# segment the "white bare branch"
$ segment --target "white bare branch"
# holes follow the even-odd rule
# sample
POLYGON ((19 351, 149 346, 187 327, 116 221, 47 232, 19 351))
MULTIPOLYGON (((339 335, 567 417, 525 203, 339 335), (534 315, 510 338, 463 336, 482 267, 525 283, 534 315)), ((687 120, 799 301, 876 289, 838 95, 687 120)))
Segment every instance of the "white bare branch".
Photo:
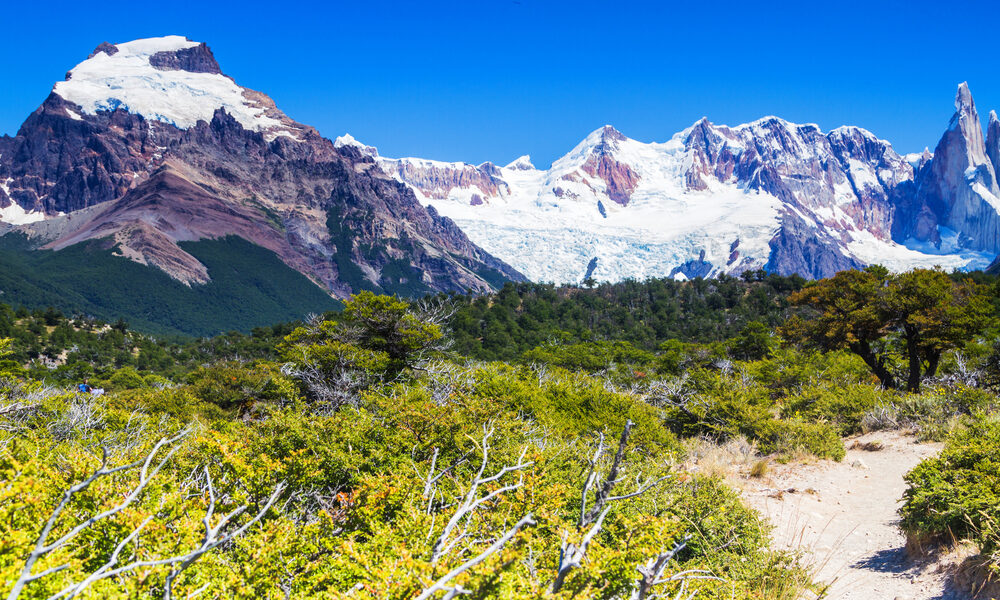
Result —
POLYGON ((587 550, 594 537, 599 533, 603 525, 603 521, 611 507, 606 505, 584 536, 578 545, 568 541, 568 533, 564 532, 560 550, 560 557, 557 569, 557 574, 552 586, 552 592, 557 593, 565 582, 567 576, 575 569, 581 566, 586 555, 587 550))
POLYGON ((581 502, 578 525, 578 531, 586 531, 579 543, 570 543, 568 531, 563 534, 557 571, 552 586, 552 593, 558 592, 571 572, 582 565, 591 542, 601 530, 605 518, 611 508, 611 503, 639 496, 666 479, 665 477, 643 482, 638 476, 636 480, 637 489, 633 492, 617 495, 611 493, 622 480, 620 476, 630 434, 635 423, 628 419, 623 429, 616 452, 607 475, 602 476, 598 471, 598 465, 606 449, 604 433, 600 433, 597 446, 590 461, 590 465, 581 490, 581 502), (588 494, 595 487, 593 505, 587 510, 588 494))
MULTIPOLYGON (((520 471, 532 465, 533 461, 524 462, 527 448, 522 451, 517 464, 505 466, 492 476, 484 476, 489 461, 489 439, 494 432, 492 427, 484 424, 484 434, 481 444, 482 459, 478 470, 467 491, 450 518, 446 523, 432 548, 431 559, 432 565, 449 552, 464 538, 465 532, 452 539, 452 535, 459 524, 465 521, 465 527, 469 526, 467 521, 478 508, 505 493, 517 489, 523 485, 523 475, 514 483, 501 486, 480 497, 480 487, 498 481, 509 473, 520 471)), ((433 478, 429 474, 424 494, 433 494, 434 485, 441 475, 433 478)))
POLYGON ((651 558, 644 564, 636 568, 640 575, 636 587, 630 596, 630 600, 646 600, 650 595, 654 586, 674 579, 663 580, 660 577, 670 560, 674 558, 687 544, 691 537, 687 535, 670 549, 651 558))
MULTIPOLYGON (((108 451, 103 447, 101 465, 85 479, 67 488, 46 522, 6 599, 15 600, 20 597, 27 584, 52 574, 69 568, 69 564, 58 565, 39 572, 33 572, 34 567, 40 559, 66 546, 77 536, 95 524, 118 514, 134 503, 180 447, 178 443, 190 433, 191 429, 187 428, 173 436, 161 438, 144 457, 136 461, 115 467, 108 467, 108 451), (138 468, 138 481, 124 498, 115 505, 84 520, 53 541, 49 537, 74 495, 86 490, 98 479, 138 468)), ((142 531, 158 514, 151 514, 118 543, 107 561, 80 581, 72 583, 51 596, 49 600, 68 599, 77 597, 96 581, 113 577, 141 568, 161 566, 171 566, 171 572, 167 579, 164 598, 170 599, 171 586, 176 576, 206 553, 242 534, 264 516, 285 488, 281 483, 256 515, 239 527, 227 530, 227 526, 247 509, 241 506, 226 515, 215 525, 211 523, 216 503, 215 492, 206 468, 209 490, 209 505, 204 519, 205 533, 199 546, 188 553, 159 559, 137 560, 119 566, 123 551, 137 540, 142 531)))
POLYGON ((474 557, 447 573, 422 592, 415 600, 427 600, 437 593, 442 591, 446 592, 445 599, 453 598, 459 594, 469 593, 459 586, 448 587, 449 582, 466 571, 479 564, 498 552, 525 526, 531 526, 536 523, 530 513, 520 520, 511 528, 480 554, 474 557))

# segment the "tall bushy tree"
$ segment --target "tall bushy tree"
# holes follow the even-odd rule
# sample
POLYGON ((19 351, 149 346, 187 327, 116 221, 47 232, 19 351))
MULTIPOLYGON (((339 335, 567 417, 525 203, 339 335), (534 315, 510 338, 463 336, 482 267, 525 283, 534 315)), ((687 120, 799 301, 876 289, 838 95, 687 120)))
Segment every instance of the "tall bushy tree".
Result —
POLYGON ((281 355, 288 363, 287 372, 301 380, 310 398, 330 408, 352 403, 356 393, 376 382, 395 379, 414 366, 431 350, 438 346, 444 337, 440 326, 431 317, 423 317, 412 310, 409 304, 396 298, 364 291, 346 300, 344 312, 335 320, 313 320, 293 331, 279 348, 281 355))
POLYGON ((895 275, 882 266, 872 266, 862 271, 843 271, 831 278, 815 282, 789 297, 794 305, 811 307, 815 312, 805 318, 793 317, 781 331, 786 338, 826 350, 847 349, 861 357, 886 388, 900 388, 900 383, 891 366, 895 360, 902 359, 906 365, 905 389, 918 391, 922 377, 935 376, 943 351, 963 346, 986 327, 990 312, 988 299, 978 286, 970 280, 955 281, 939 269, 918 269, 895 275))

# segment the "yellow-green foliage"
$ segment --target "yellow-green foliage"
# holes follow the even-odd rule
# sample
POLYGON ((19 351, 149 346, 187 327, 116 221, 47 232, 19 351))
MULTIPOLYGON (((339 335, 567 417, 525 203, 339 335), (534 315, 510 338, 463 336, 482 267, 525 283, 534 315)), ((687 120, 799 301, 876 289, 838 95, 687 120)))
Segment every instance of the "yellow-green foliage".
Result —
POLYGON ((864 429, 872 430, 901 427, 915 430, 921 439, 943 441, 954 432, 963 430, 969 423, 974 423, 977 417, 994 413, 1000 408, 1000 399, 992 392, 960 383, 940 383, 925 387, 920 393, 889 395, 867 413, 863 419, 864 429))
POLYGON ((187 381, 191 393, 202 402, 214 404, 223 410, 241 412, 253 409, 261 405, 291 405, 299 399, 296 383, 281 373, 276 364, 260 361, 255 361, 250 363, 221 362, 214 365, 198 369, 188 376, 187 381))
POLYGON ((286 338, 280 349, 285 359, 303 364, 315 364, 322 370, 328 372, 348 369, 379 377, 392 378, 411 366, 416 356, 442 338, 443 334, 439 326, 421 319, 410 311, 408 303, 389 296, 380 296, 364 291, 344 302, 344 310, 335 321, 329 320, 298 328, 286 338))
POLYGON ((833 424, 840 434, 845 435, 857 433, 862 430, 862 420, 867 413, 877 406, 890 403, 900 396, 896 393, 888 392, 868 384, 854 384, 843 386, 833 386, 826 384, 817 384, 805 388, 786 399, 783 408, 783 415, 805 419, 811 422, 833 424))
MULTIPOLYGON (((122 538, 147 517, 152 519, 121 558, 122 562, 168 556, 189 550, 199 543, 208 496, 197 474, 207 466, 216 487, 216 517, 239 506, 248 506, 239 523, 253 515, 280 482, 289 486, 273 509, 234 543, 203 556, 177 579, 173 595, 181 598, 198 590, 206 597, 261 598, 273 597, 318 598, 409 598, 486 547, 491 540, 529 512, 537 524, 523 529, 502 550, 454 581, 486 598, 615 598, 632 590, 637 567, 687 533, 693 536, 666 574, 699 567, 723 579, 693 582, 701 598, 786 598, 807 580, 790 556, 769 550, 767 526, 719 481, 674 473, 677 445, 657 410, 630 395, 608 391, 597 380, 556 370, 544 372, 498 364, 431 372, 412 382, 364 392, 359 405, 320 416, 303 411, 301 404, 270 398, 252 419, 231 419, 219 408, 261 401, 256 387, 209 381, 216 375, 252 382, 280 380, 272 364, 228 364, 200 371, 187 386, 160 390, 145 388, 116 393, 94 405, 96 420, 57 439, 45 425, 67 417, 73 404, 92 400, 71 395, 51 399, 30 427, 0 446, 0 581, 12 582, 64 488, 88 475, 99 462, 91 450, 103 444, 114 450, 109 461, 119 465, 142 455, 161 436, 195 417, 201 422, 137 502, 117 516, 100 522, 35 567, 34 572, 64 564, 68 567, 28 585, 22 598, 47 597, 102 565, 122 538), (633 490, 635 476, 668 478, 642 496, 614 504, 580 568, 573 571, 557 595, 550 592, 563 536, 579 543, 580 490, 599 430, 614 440, 628 418, 637 423, 626 458, 622 493, 633 490), (481 507, 467 523, 467 537, 435 564, 430 559, 431 545, 479 467, 485 423, 493 431, 486 475, 523 460, 531 465, 484 487, 484 494, 524 477, 522 484, 481 507), (433 502, 423 493, 431 467, 448 472, 437 483, 433 502)), ((138 479, 135 469, 99 480, 75 497, 57 527, 57 534, 121 500, 138 479)), ((145 567, 128 576, 94 583, 92 597, 125 598, 158 593, 169 571, 163 567, 145 567)), ((676 584, 663 584, 660 590, 670 593, 676 584)))
POLYGON ((697 370, 689 373, 676 395, 666 403, 665 422, 681 437, 701 435, 719 439, 726 439, 741 436, 757 441, 760 452, 786 454, 804 451, 819 457, 840 460, 846 454, 836 429, 827 423, 807 422, 798 417, 780 418, 782 403, 772 397, 773 392, 746 373, 727 374, 706 370, 697 370))
POLYGON ((133 367, 129 366, 117 370, 108 378, 109 389, 118 390, 134 389, 139 388, 146 387, 146 382, 140 373, 133 367))
POLYGON ((569 369, 593 373, 618 368, 645 370, 655 359, 652 353, 636 348, 627 342, 606 342, 596 341, 587 343, 565 344, 553 344, 540 346, 524 353, 523 358, 526 362, 542 363, 569 369))

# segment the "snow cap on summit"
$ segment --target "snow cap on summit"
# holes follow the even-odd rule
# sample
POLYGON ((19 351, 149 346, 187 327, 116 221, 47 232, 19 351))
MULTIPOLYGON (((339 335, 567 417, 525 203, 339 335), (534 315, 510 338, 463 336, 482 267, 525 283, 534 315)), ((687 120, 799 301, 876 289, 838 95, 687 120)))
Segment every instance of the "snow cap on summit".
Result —
POLYGON ((54 85, 53 92, 67 101, 79 105, 84 115, 95 115, 99 112, 121 109, 149 120, 163 122, 187 130, 200 121, 210 122, 216 110, 223 109, 247 129, 261 132, 274 130, 271 135, 291 135, 280 120, 267 115, 267 107, 260 102, 249 98, 246 90, 222 74, 207 45, 175 35, 114 44, 103 43, 86 59, 67 73, 67 79, 54 85))
POLYGON ((505 166, 506 169, 521 170, 535 170, 535 167, 531 161, 531 156, 526 154, 519 157, 505 166))

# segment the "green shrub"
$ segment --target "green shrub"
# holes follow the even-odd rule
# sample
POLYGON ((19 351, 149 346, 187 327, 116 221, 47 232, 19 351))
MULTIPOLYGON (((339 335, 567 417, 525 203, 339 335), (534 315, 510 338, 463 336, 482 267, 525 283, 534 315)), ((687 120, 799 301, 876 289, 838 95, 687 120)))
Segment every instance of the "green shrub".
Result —
POLYGON ((831 423, 842 436, 861 432, 863 417, 879 404, 883 404, 895 397, 892 393, 881 390, 872 385, 862 384, 854 384, 841 387, 833 387, 826 385, 817 385, 805 389, 785 400, 782 414, 787 417, 798 417, 809 421, 831 423))
POLYGON ((654 361, 653 353, 638 349, 627 342, 591 342, 572 344, 556 344, 540 346, 526 352, 522 357, 524 362, 545 364, 562 367, 570 370, 588 372, 597 372, 613 368, 618 365, 633 366, 642 369, 654 361))
POLYGON ((146 388, 138 388, 109 394, 101 399, 106 407, 127 411, 138 410, 151 415, 164 415, 181 422, 187 422, 197 418, 212 421, 224 418, 226 413, 216 405, 205 401, 192 394, 189 389, 179 388, 158 390, 146 388))
POLYGON ((942 441, 947 439, 950 434, 965 427, 975 416, 995 412, 1000 405, 1000 400, 992 392, 959 384, 953 385, 943 384, 931 387, 927 385, 921 393, 901 395, 894 400, 886 397, 866 413, 862 420, 862 429, 869 431, 902 427, 916 429, 920 439, 942 441))
POLYGON ((115 371, 108 379, 108 385, 111 390, 128 390, 146 387, 147 385, 142 375, 133 367, 124 367, 115 371))
POLYGON ((736 360, 749 361, 763 360, 770 357, 778 342, 771 328, 762 323, 755 321, 748 322, 737 336, 729 340, 729 355, 736 360))
POLYGON ((187 381, 192 395, 200 401, 213 404, 225 411, 241 412, 250 409, 259 404, 286 405, 293 403, 298 399, 297 386, 287 377, 281 374, 280 369, 272 363, 260 361, 252 363, 223 362, 199 369, 189 375, 187 381))
POLYGON ((846 454, 843 442, 836 429, 825 423, 811 423, 798 420, 775 420, 765 421, 756 434, 762 452, 789 456, 804 451, 817 457, 840 461, 846 454))
POLYGON ((979 418, 949 440, 940 455, 923 461, 904 477, 909 487, 904 494, 901 525, 911 540, 919 542, 970 539, 977 543, 982 553, 987 556, 1000 550, 1000 534, 995 525, 1000 519, 1000 424, 994 419, 979 418))

